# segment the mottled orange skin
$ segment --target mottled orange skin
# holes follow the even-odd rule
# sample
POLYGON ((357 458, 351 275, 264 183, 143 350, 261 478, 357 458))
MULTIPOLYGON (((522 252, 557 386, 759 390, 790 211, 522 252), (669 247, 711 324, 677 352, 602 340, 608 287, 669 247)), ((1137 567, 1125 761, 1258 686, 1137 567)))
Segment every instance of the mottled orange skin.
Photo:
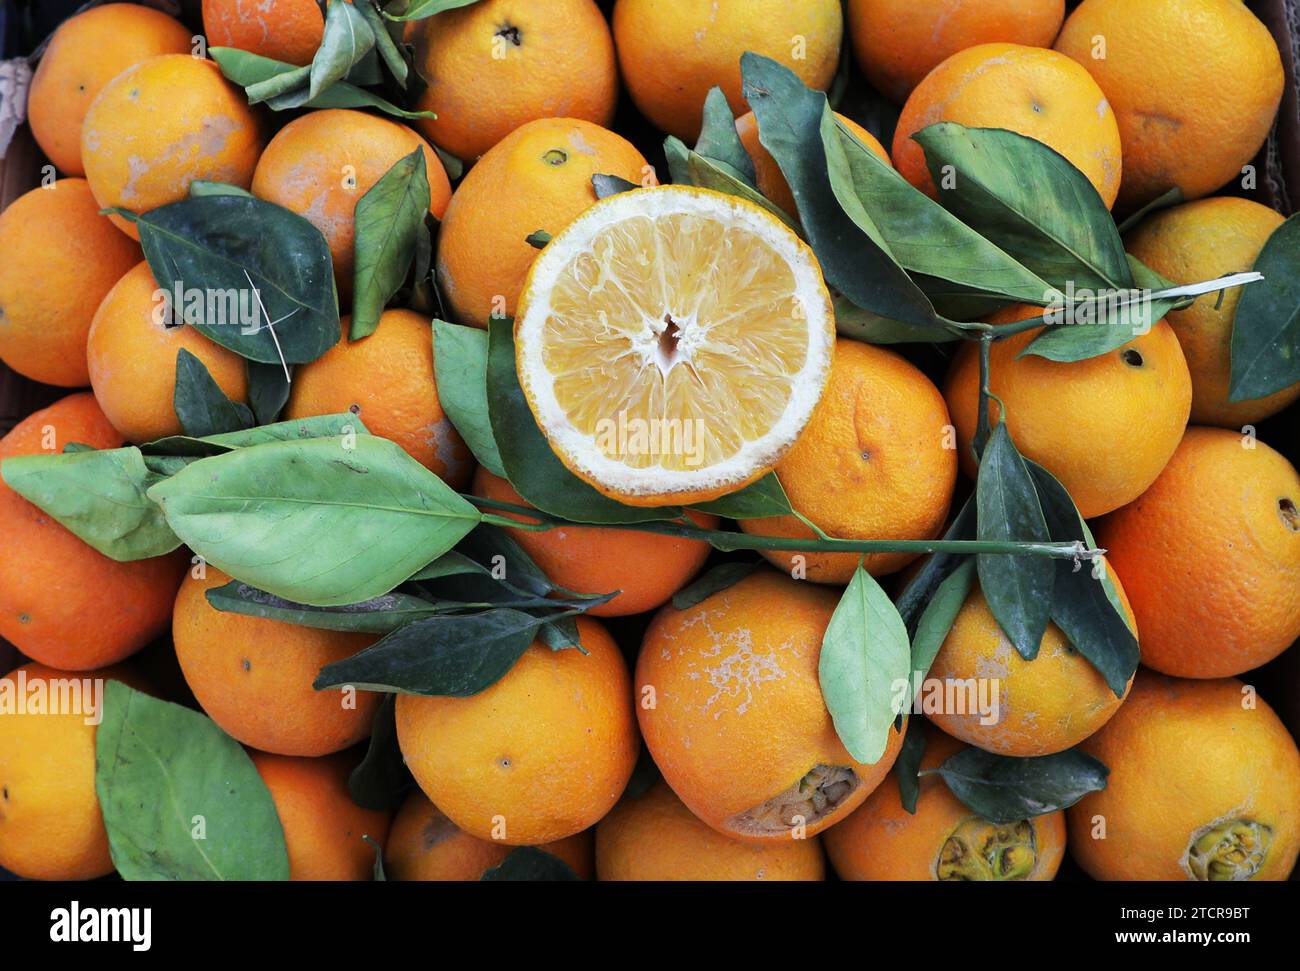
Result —
POLYGON ((918 84, 904 104, 890 153, 897 169, 912 184, 933 197, 936 193, 921 145, 912 138, 913 133, 944 120, 972 127, 1008 129, 1044 143, 1065 157, 1089 179, 1108 208, 1116 201, 1121 179, 1121 142, 1115 116, 1099 86, 1079 65, 1055 51, 1006 43, 990 43, 967 48, 943 61, 918 84))
MULTIPOLYGON (((1106 354, 1076 362, 1057 362, 1036 356, 1019 356, 1040 331, 1033 330, 992 343, 990 362, 991 421, 999 422, 1005 406, 1008 429, 1019 451, 1054 474, 1068 490, 1085 519, 1099 516, 1137 498, 1155 480, 1177 447, 1187 423, 1192 397, 1191 378, 1179 343, 1168 323, 1162 320, 1143 335, 1106 354)), ((978 350, 970 341, 956 353, 943 393, 959 438, 958 458, 963 471, 973 479, 977 468, 971 447, 978 423, 979 379, 978 350)), ((989 317, 996 324, 1043 315, 1041 308, 1015 306, 989 317)))
POLYGON ((1300 475, 1286 458, 1263 443, 1229 431, 1192 426, 1156 481, 1138 499, 1108 516, 1097 529, 1097 539, 1127 587, 1141 636, 1143 664, 1167 674, 1192 678, 1220 678, 1244 673, 1276 657, 1300 636, 1300 475))
POLYGON ((140 262, 114 285, 97 309, 88 335, 87 352, 90 382, 102 410, 116 429, 129 441, 140 443, 183 432, 174 410, 176 356, 182 348, 200 359, 223 392, 234 401, 247 400, 247 377, 244 359, 214 342, 190 326, 167 327, 160 291, 147 262, 140 262))
MULTIPOLYGON (((129 562, 114 561, 95 550, 0 481, 0 637, 13 643, 28 657, 65 670, 92 670, 127 658, 166 630, 172 600, 183 572, 183 553, 129 562)), ((73 442, 98 448, 115 448, 124 443, 89 393, 76 393, 32 414, 0 440, 0 465, 11 456, 56 453, 73 442)))
MULTIPOLYGON (((737 118, 736 128, 743 146, 754 164, 758 188, 763 195, 787 213, 796 214, 797 208, 792 192, 776 160, 761 143, 756 117, 752 111, 737 118)), ((836 112, 835 118, 872 152, 888 164, 892 164, 887 151, 872 134, 852 120, 836 112)))
POLYGON ((0 358, 12 369, 34 380, 66 387, 82 387, 89 383, 86 355, 86 339, 96 307, 119 278, 142 258, 140 248, 103 217, 84 179, 64 179, 32 190, 12 202, 0 215, 0 250, 6 257, 0 264, 0 358))
POLYGON ((605 815, 621 795, 635 765, 638 748, 627 667, 617 646, 597 620, 578 618, 579 639, 587 653, 572 649, 554 651, 539 641, 530 646, 505 676, 479 694, 467 697, 427 697, 400 693, 396 703, 397 734, 403 757, 424 792, 464 833, 514 846, 551 843, 587 829, 605 815))
POLYGON ((33 75, 28 95, 27 114, 33 136, 47 157, 66 175, 85 175, 81 157, 83 120, 92 101, 115 76, 147 59, 164 54, 188 54, 193 47, 193 37, 187 28, 163 12, 132 3, 110 3, 83 11, 63 22, 53 35, 33 75))
POLYGON ((791 837, 788 831, 755 836, 736 831, 727 821, 791 788, 818 764, 851 768, 862 783, 821 820, 807 823, 807 835, 812 836, 846 817, 886 775, 901 746, 901 734, 892 731, 886 751, 875 765, 856 763, 840 741, 821 695, 817 669, 823 635, 840 597, 834 591, 763 569, 685 610, 664 606, 646 632, 635 673, 637 713, 644 741, 668 784, 694 815, 724 835, 745 841, 779 843, 791 837))
POLYGON ((457 188, 446 210, 438 240, 437 275, 441 292, 457 322, 486 328, 490 315, 514 316, 526 276, 538 252, 526 239, 540 229, 554 236, 598 200, 590 178, 596 174, 610 174, 638 184, 653 175, 644 157, 625 138, 588 121, 570 118, 554 118, 526 123, 501 140, 472 167, 457 188))
POLYGON ((406 452, 457 490, 468 483, 473 464, 471 453, 441 407, 435 377, 431 321, 427 316, 407 310, 393 309, 384 312, 374 333, 355 342, 349 339, 350 318, 343 318, 341 340, 319 359, 296 369, 284 417, 291 419, 353 411, 372 434, 397 442, 406 452))
MULTIPOLYGON (((867 540, 931 539, 942 530, 950 504, 957 472, 957 458, 946 430, 951 422, 941 393, 920 370, 892 351, 853 340, 838 339, 829 384, 803 433, 775 470, 793 507, 834 538, 867 540)), ((874 576, 898 571, 914 559, 912 554, 797 553, 763 551, 763 556, 786 573, 803 568, 809 580, 847 585, 860 560, 874 576)), ((793 516, 742 520, 741 529, 755 534, 811 538, 814 532, 793 516)))
MULTIPOLYGON (((841 879, 853 881, 938 881, 936 865, 948 837, 965 821, 980 818, 953 795, 939 775, 922 776, 915 814, 908 813, 902 804, 895 772, 877 788, 860 808, 822 837, 833 868, 841 879)), ((1034 868, 1023 880, 1048 881, 1054 879, 1062 861, 1066 845, 1065 813, 1059 811, 1031 818, 1037 857, 1034 868)), ((920 765, 921 770, 934 769, 966 746, 932 729, 927 732, 925 752, 920 765)))
POLYGON ((520 125, 542 118, 572 117, 607 126, 612 122, 618 94, 618 73, 613 42, 606 19, 593 0, 551 0, 543 6, 529 0, 483 0, 407 24, 406 41, 414 46, 415 67, 430 84, 419 99, 418 110, 435 112, 437 119, 420 119, 414 123, 427 138, 460 159, 475 160, 520 125))
POLYGON ((997 41, 1035 47, 1050 47, 1064 20, 1065 0, 849 0, 847 11, 848 29, 857 64, 874 86, 892 100, 901 103, 931 70, 951 55, 973 46, 997 41))
POLYGON ((355 110, 327 109, 303 114, 276 133, 257 162, 250 186, 254 195, 303 216, 322 232, 329 246, 341 299, 347 300, 353 289, 355 227, 354 214, 357 202, 401 159, 419 148, 423 150, 430 193, 430 213, 442 219, 452 193, 446 172, 433 149, 417 133, 396 121, 355 110))
POLYGON ((825 865, 818 836, 778 843, 752 844, 727 838, 695 817, 662 780, 638 798, 626 797, 596 826, 596 866, 600 881, 815 881, 824 879, 825 865))
MULTIPOLYGON (((477 838, 460 830, 418 790, 407 797, 394 820, 385 849, 385 871, 388 879, 402 881, 476 881, 482 879, 484 872, 501 864, 514 848, 509 845, 477 838)), ((589 829, 569 837, 537 847, 567 863, 582 880, 591 880, 594 875, 593 831, 589 829)))
POLYGON ((312 684, 323 667, 354 655, 378 639, 374 635, 322 630, 217 610, 206 599, 205 593, 230 582, 230 577, 208 564, 201 579, 192 569, 178 590, 173 615, 173 636, 177 659, 187 682, 201 707, 222 729, 242 743, 269 753, 297 756, 321 756, 342 750, 369 736, 373 716, 382 696, 369 691, 314 690, 312 684))
POLYGON ((323 38, 324 20, 318 0, 202 0, 202 13, 204 31, 210 46, 233 47, 286 63, 301 65, 310 63, 323 38))
POLYGON ((1168 678, 1140 670, 1128 700, 1108 724, 1081 747, 1110 768, 1106 789, 1089 794, 1068 810, 1071 852, 1077 862, 1095 879, 1180 881, 1192 878, 1185 861, 1193 837, 1200 829, 1242 817, 1271 828, 1271 844, 1253 880, 1286 880, 1300 853, 1300 751, 1271 707, 1235 679, 1194 681, 1168 678))
POLYGON ((350 752, 315 758, 297 758, 252 751, 250 755, 272 798, 283 829, 289 860, 291 881, 368 881, 372 879, 377 850, 362 837, 368 836, 383 849, 390 825, 389 812, 363 809, 353 802, 348 791, 348 778, 357 760, 350 752))
MULTIPOLYGON (((645 612, 662 606, 696 574, 709 555, 710 547, 706 542, 639 532, 565 525, 542 533, 516 529, 508 531, 555 584, 577 593, 600 594, 621 591, 614 599, 589 611, 593 616, 621 616, 645 612)), ((507 481, 479 466, 473 481, 473 494, 498 501, 528 505, 507 481)), ((719 523, 718 517, 692 511, 689 518, 703 529, 716 529, 719 523)), ((525 517, 506 512, 509 517, 525 522, 525 517)))
MULTIPOLYGON (((184 54, 164 54, 141 62, 112 79, 89 106, 82 129, 81 153, 87 179, 100 207, 119 207, 140 213, 186 198, 193 180, 218 181, 248 189, 263 143, 261 124, 242 90, 224 79, 216 63, 184 54)), ((139 239, 137 226, 115 214, 112 221, 132 238, 139 239)))

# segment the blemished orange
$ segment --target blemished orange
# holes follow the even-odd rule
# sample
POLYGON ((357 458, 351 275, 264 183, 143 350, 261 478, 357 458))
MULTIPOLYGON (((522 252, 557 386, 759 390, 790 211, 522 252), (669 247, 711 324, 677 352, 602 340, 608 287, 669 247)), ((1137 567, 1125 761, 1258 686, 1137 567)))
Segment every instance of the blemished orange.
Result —
POLYGON ((253 751, 249 754, 272 798, 283 830, 288 854, 291 881, 371 881, 378 853, 367 836, 383 849, 391 821, 389 812, 365 809, 353 802, 348 789, 348 778, 357 761, 353 754, 344 752, 318 758, 300 758, 253 751))
MULTIPOLYGON (((840 879, 854 881, 1044 881, 1054 880, 1066 848, 1066 815, 1060 811, 1002 824, 988 822, 956 798, 939 775, 922 776, 914 815, 903 808, 895 772, 856 811, 822 837, 833 868, 840 879)), ((931 728, 926 735, 926 748, 919 768, 931 770, 967 747, 931 728)))
POLYGON ((693 814, 725 836, 752 842, 782 843, 793 836, 814 835, 848 816, 885 777, 901 746, 902 735, 892 729, 885 752, 875 765, 857 763, 841 743, 821 694, 818 666, 823 636, 839 598, 836 592, 764 569, 682 611, 665 605, 645 633, 635 675, 637 713, 646 746, 668 784, 693 814))
MULTIPOLYGON (((132 654, 166 631, 172 602, 183 572, 183 553, 127 562, 116 562, 89 546, 48 515, 0 481, 0 637, 11 642, 28 657, 60 669, 89 670, 115 663, 132 654)), ((116 448, 123 438, 114 430, 90 393, 75 393, 27 417, 0 440, 0 462, 13 456, 58 453, 68 444, 79 443, 98 448, 116 448)))
POLYGON ((43 880, 88 880, 105 876, 114 870, 95 785, 97 727, 103 714, 99 709, 105 680, 122 680, 138 688, 136 677, 124 668, 110 667, 94 673, 94 681, 71 684, 68 680, 89 676, 29 662, 0 679, 0 693, 10 698, 70 699, 72 708, 0 708, 0 866, 24 878, 43 880))
POLYGON ((402 755, 424 793, 462 830, 475 837, 511 845, 535 845, 555 842, 585 830, 604 816, 622 794, 636 762, 638 747, 628 672, 618 646, 598 622, 581 616, 576 622, 585 654, 576 649, 553 650, 540 641, 534 642, 501 679, 478 694, 466 697, 426 697, 401 693, 396 702, 397 733, 402 755))
POLYGON ((1071 856, 1096 880, 1197 881, 1286 880, 1295 865, 1300 847, 1300 751, 1271 707, 1237 679, 1195 681, 1169 678, 1141 670, 1128 698, 1114 718, 1081 748, 1110 768, 1105 789, 1087 795, 1067 811, 1071 856))
MULTIPOLYGON (((958 461, 951 440, 949 414, 941 393, 919 369, 892 351, 853 340, 838 339, 828 386, 802 435, 775 470, 792 506, 830 536, 843 539, 930 539, 943 529, 955 484, 958 461)), ((783 572, 802 571, 809 580, 846 585, 858 565, 859 554, 845 553, 763 551, 763 555, 783 572)), ((756 534, 811 538, 814 532, 793 516, 741 521, 742 530, 756 534)), ((875 553, 861 558, 865 568, 874 575, 886 575, 905 566, 915 557, 905 553, 875 553)))
MULTIPOLYGON (((507 530, 554 584, 577 593, 600 594, 621 591, 614 599, 588 611, 595 616, 623 616, 651 610, 663 605, 698 572, 711 552, 708 542, 633 531, 567 525, 543 532, 507 530)), ((501 502, 527 505, 508 481, 480 466, 474 476, 473 494, 501 502)), ((719 525, 718 517, 690 511, 690 519, 701 528, 714 529, 719 525)), ((526 517, 503 513, 511 518, 522 520, 526 517)))
MULTIPOLYGON (((508 845, 478 838, 461 831, 417 789, 409 795, 397 812, 385 848, 385 872, 388 879, 400 881, 476 881, 482 879, 484 872, 501 864, 514 848, 508 845)), ((584 881, 594 877, 593 831, 589 829, 552 843, 542 844, 538 848, 562 860, 584 881)))
POLYGON ((324 18, 319 0, 202 0, 202 13, 204 31, 209 45, 215 47, 233 47, 290 64, 305 65, 311 62, 323 38, 324 18))
POLYGON ((85 180, 72 178, 33 189, 12 202, 0 215, 0 251, 7 255, 0 265, 0 359, 14 370, 36 381, 68 387, 83 387, 89 383, 85 350, 88 331, 97 306, 116 281, 142 258, 140 248, 102 216, 85 180))
MULTIPOLYGON (((119 207, 140 213, 186 198, 192 180, 210 180, 248 188, 263 145, 261 124, 241 89, 226 81, 216 63, 184 54, 166 54, 151 58, 121 73, 105 86, 87 109, 82 131, 81 151, 86 177, 101 208, 119 207)), ((112 215, 112 222, 133 238, 139 239, 138 227, 119 215, 112 215)))
POLYGON ((1124 177, 1119 200, 1121 210, 1134 209, 1177 185, 1188 200, 1205 196, 1238 177, 1262 145, 1277 112, 1284 85, 1284 72, 1276 43, 1267 28, 1241 0, 1085 0, 1069 15, 1054 46, 1090 71, 1114 108, 1123 145, 1124 177))
MULTIPOLYGON (((792 192, 776 160, 761 143, 756 117, 752 111, 737 118, 736 128, 741 141, 755 168, 758 189, 764 196, 788 213, 797 214, 797 208, 792 192)), ((870 150, 884 161, 891 164, 888 153, 876 138, 864 128, 845 116, 835 112, 836 119, 870 150)))
POLYGON ((111 3, 85 10, 64 21, 52 36, 33 75, 28 96, 27 115, 31 131, 41 149, 60 171, 69 175, 84 175, 81 153, 82 124, 90 104, 108 82, 127 69, 156 55, 189 53, 194 42, 190 31, 175 19, 161 12, 133 3, 111 3))
MULTIPOLYGON (((1099 671, 1077 651, 1057 625, 1049 623, 1041 640, 1037 657, 1027 662, 1000 629, 976 581, 932 663, 927 680, 946 686, 976 685, 980 679, 995 689, 988 712, 969 702, 977 696, 963 690, 950 710, 945 706, 926 715, 948 734, 988 751, 1010 756, 1029 757, 1053 754, 1070 748, 1097 731, 1118 709, 1123 699, 1115 695, 1099 671)), ((1126 612, 1128 625, 1136 632, 1136 622, 1119 578, 1106 564, 1107 573, 1126 612)))
POLYGON ((1135 501, 1111 514, 1098 526, 1097 541, 1124 580, 1140 632, 1143 664, 1167 674, 1192 678, 1219 678, 1243 673, 1276 657, 1300 636, 1300 475, 1286 458, 1261 441, 1231 431, 1192 426, 1157 480, 1135 501))
POLYGON ((257 162, 251 185, 252 194, 303 216, 322 232, 329 246, 341 299, 347 300, 353 289, 355 225, 354 214, 357 202, 401 159, 419 147, 423 150, 430 193, 430 213, 441 219, 452 195, 449 181, 438 155, 415 131, 395 121, 355 110, 329 109, 304 113, 275 134, 257 162))
POLYGON ((176 357, 182 348, 198 357, 222 391, 233 400, 245 401, 247 393, 247 375, 244 359, 187 325, 168 327, 169 307, 164 289, 159 288, 146 261, 129 270, 110 290, 95 313, 88 337, 87 354, 90 382, 100 406, 114 427, 129 441, 143 443, 183 431, 174 409, 176 357))
MULTIPOLYGON (((992 343, 990 361, 991 421, 1000 421, 1005 407, 1008 430, 1019 451, 1054 474, 1068 490, 1085 519, 1099 516, 1139 497, 1158 476, 1181 440, 1191 407, 1191 378, 1178 340, 1168 323, 1160 320, 1148 332, 1103 355, 1076 362, 1057 362, 1033 355, 1019 356, 1040 331, 1032 330, 992 343)), ((958 434, 960 467, 973 479, 977 470, 971 444, 977 428, 979 393, 978 349, 970 342, 957 351, 945 385, 945 398, 958 434)), ((1041 315, 1042 309, 1015 305, 987 319, 999 324, 1041 315)))
POLYGON ((375 635, 310 628, 216 609, 206 598, 206 593, 230 582, 230 577, 208 564, 199 577, 190 569, 177 594, 173 614, 173 638, 176 656, 187 683, 203 710, 228 734, 248 746, 273 754, 314 757, 338 752, 369 736, 373 716, 382 696, 373 692, 351 689, 314 690, 313 683, 323 666, 351 657, 377 640, 375 635))
MULTIPOLYGON (((1125 239, 1127 250, 1151 268, 1177 284, 1192 284, 1251 268, 1269 237, 1285 221, 1280 214, 1261 204, 1237 197, 1218 197, 1185 203, 1156 213, 1142 221, 1125 239)), ((1180 341, 1192 378, 1191 422, 1239 429, 1275 414, 1300 397, 1300 382, 1259 399, 1230 401, 1228 396, 1231 368, 1231 340, 1236 310, 1244 290, 1234 287, 1221 293, 1204 294, 1185 310, 1171 312, 1166 318, 1180 341)))
POLYGON ((638 797, 626 797, 596 826, 596 866, 600 881, 815 881, 824 879, 825 867, 819 838, 789 839, 780 843, 753 844, 727 838, 695 817, 663 780, 638 797))
POLYGON ((892 100, 901 103, 933 68, 950 56, 972 46, 999 41, 1033 47, 1050 47, 1059 30, 1065 13, 1065 0, 848 0, 847 19, 851 43, 859 67, 874 86, 892 100))
POLYGON ((408 310, 394 309, 383 312, 375 332, 355 342, 348 338, 350 318, 342 319, 342 339, 322 357, 296 369, 284 415, 289 419, 354 411, 370 433, 394 441, 419 462, 457 489, 467 484, 473 466, 472 455, 440 405, 435 377, 432 332, 430 318, 408 310))
POLYGON ((843 30, 843 17, 839 0, 806 0, 794 4, 779 0, 681 0, 667 5, 657 0, 617 0, 613 14, 613 32, 624 83, 638 109, 661 130, 693 144, 699 133, 705 100, 712 87, 721 86, 734 113, 749 110, 743 96, 740 58, 750 51, 776 60, 795 72, 806 85, 823 91, 832 83, 838 66, 843 30))
POLYGON ((990 43, 964 49, 936 66, 915 88, 904 104, 890 152, 895 166, 909 182, 933 197, 936 193, 921 145, 911 137, 918 131, 939 122, 953 122, 969 127, 1008 129, 1048 145, 1080 170, 1097 190, 1107 208, 1114 204, 1121 182, 1122 163, 1121 142, 1115 116, 1102 91, 1086 70, 1056 51, 1008 43, 990 43))
POLYGON ((654 175, 642 154, 623 137, 588 121, 572 118, 552 118, 526 123, 498 142, 470 170, 455 191, 441 224, 437 257, 437 277, 442 294, 457 321, 486 328, 489 316, 513 316, 528 272, 538 252, 526 239, 539 230, 555 235, 598 200, 590 178, 596 174, 610 174, 638 184, 654 175))
POLYGON ((437 119, 420 119, 414 122, 427 138, 460 159, 475 160, 520 125, 539 119, 561 116, 580 118, 606 127, 612 121, 618 96, 618 73, 613 41, 607 21, 594 0, 552 0, 543 6, 527 0, 484 0, 409 23, 405 40, 414 46, 414 64, 429 84, 418 100, 418 110, 435 112, 437 119))

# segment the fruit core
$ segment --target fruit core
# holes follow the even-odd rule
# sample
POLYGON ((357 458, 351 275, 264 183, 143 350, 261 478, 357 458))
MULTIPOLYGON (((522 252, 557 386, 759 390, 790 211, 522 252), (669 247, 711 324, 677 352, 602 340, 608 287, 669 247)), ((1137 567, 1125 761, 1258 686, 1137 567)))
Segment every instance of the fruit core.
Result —
POLYGON ((736 815, 726 821, 725 827, 740 834, 752 836, 763 836, 789 832, 797 827, 815 824, 832 813, 863 784, 851 767, 818 764, 790 788, 759 805, 736 815))
POLYGON ((1032 825, 1027 819, 1001 825, 979 818, 971 818, 960 824, 946 839, 935 862, 935 873, 939 881, 1007 881, 1028 879, 1037 864, 1036 836, 1032 825))
POLYGON ((1192 879, 1203 881, 1240 881, 1252 878, 1265 863, 1272 840, 1272 828, 1248 818, 1235 818, 1210 824, 1193 834, 1183 864, 1186 871, 1192 879))

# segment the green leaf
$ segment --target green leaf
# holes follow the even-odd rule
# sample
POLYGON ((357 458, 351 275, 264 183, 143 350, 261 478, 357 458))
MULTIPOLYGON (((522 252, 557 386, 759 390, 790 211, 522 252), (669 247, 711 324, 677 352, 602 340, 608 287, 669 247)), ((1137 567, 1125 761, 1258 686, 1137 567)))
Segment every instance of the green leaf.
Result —
POLYGON ((539 229, 528 235, 525 239, 527 243, 537 249, 542 249, 553 238, 551 234, 543 230, 539 229))
POLYGON ((677 138, 670 136, 665 140, 664 149, 673 183, 705 188, 742 198, 768 211, 796 232, 801 232, 796 220, 769 200, 744 179, 743 174, 722 161, 708 158, 691 150, 677 138))
POLYGON ((574 870, 562 860, 538 847, 522 846, 513 849, 502 863, 484 871, 481 881, 576 881, 580 879, 574 870))
POLYGON ((189 197, 202 197, 216 195, 228 195, 249 198, 253 198, 252 193, 238 186, 220 182, 196 179, 189 183, 189 197))
POLYGON ((376 42, 375 34, 358 5, 347 3, 331 4, 326 8, 323 38, 311 64, 308 100, 314 99, 334 83, 341 80, 373 50, 376 42))
POLYGON ((1235 310, 1231 341, 1231 369, 1228 400, 1236 402, 1264 397, 1300 382, 1300 281, 1295 270, 1300 263, 1300 218, 1299 214, 1290 217, 1271 234, 1256 260, 1254 269, 1265 276, 1264 283, 1245 288, 1235 310))
POLYGON ((913 324, 887 318, 856 306, 842 295, 832 294, 836 322, 837 331, 840 335, 867 343, 882 344, 921 342, 935 343, 953 341, 961 339, 959 334, 941 326, 913 324))
POLYGON ((883 756, 899 709, 899 685, 908 682, 910 657, 907 632, 895 607, 876 581, 859 565, 835 610, 824 635, 819 662, 819 678, 822 694, 841 742, 858 763, 873 764, 883 756))
POLYGON ((763 518, 772 516, 791 515, 793 511, 784 489, 775 473, 769 473, 750 485, 738 491, 709 502, 702 503, 691 508, 725 518, 737 520, 763 518))
MULTIPOLYGON (((977 538, 984 541, 1013 542, 1047 542, 1050 538, 1033 480, 1004 423, 997 424, 983 453, 976 485, 977 538)), ((977 568, 981 588, 995 618, 1023 658, 1035 659, 1052 609, 1056 564, 1047 557, 1026 555, 977 554, 977 568)))
POLYGON ((1164 209, 1169 208, 1184 201, 1184 194, 1180 187, 1175 186, 1150 201, 1140 208, 1129 215, 1118 227, 1120 234, 1125 235, 1149 216, 1164 209))
POLYGON ((356 5, 374 34, 376 51, 399 86, 405 89, 407 86, 410 68, 406 58, 397 45, 402 36, 399 28, 396 38, 390 33, 388 26, 375 3, 370 0, 360 0, 356 5))
POLYGON ((679 507, 634 507, 624 505, 606 497, 568 471, 555 454, 539 428, 520 387, 516 370, 512 321, 493 317, 490 321, 487 386, 491 425, 506 477, 524 500, 543 511, 574 522, 625 524, 677 518, 683 513, 679 507))
POLYGON ((211 376, 203 362, 188 350, 181 348, 177 352, 173 407, 186 435, 200 437, 241 430, 251 427, 254 423, 253 413, 245 404, 231 400, 211 376))
POLYGON ((125 880, 288 880, 289 864, 282 827, 269 792, 244 749, 204 715, 136 691, 114 680, 106 684, 103 719, 95 734, 95 786, 115 867, 125 880))
POLYGON ((417 241, 430 205, 430 192, 423 147, 419 147, 392 165, 379 181, 359 199, 355 207, 355 258, 353 312, 349 338, 356 340, 366 337, 376 328, 385 305, 402 285, 413 263, 417 241))
POLYGON ((505 472, 493 433, 489 416, 487 381, 488 331, 479 328, 457 325, 441 320, 433 320, 435 374, 439 399, 445 411, 479 463, 499 477, 505 477, 505 472))
POLYGON ((395 694, 384 697, 376 710, 366 755, 350 774, 348 787, 352 801, 363 808, 379 811, 397 809, 415 782, 406 766, 398 745, 395 718, 395 694))
POLYGON ((405 625, 356 655, 323 667, 313 686, 318 690, 349 685, 365 690, 393 691, 430 696, 467 697, 481 692, 502 678, 535 640, 542 620, 514 609, 491 609, 476 614, 435 617, 405 625))
POLYGON ((904 739, 894 766, 893 771, 899 789, 901 805, 910 814, 915 815, 920 791, 919 769, 926 748, 925 723, 921 718, 913 718, 908 722, 904 739))
POLYGON ((672 604, 677 611, 685 610, 702 602, 709 597, 732 586, 751 574, 763 564, 756 561, 750 562, 725 562, 717 565, 673 595, 672 604))
POLYGON ((249 359, 266 363, 305 363, 320 357, 339 340, 339 316, 329 248, 320 232, 306 219, 281 207, 257 199, 223 195, 187 199, 155 209, 138 217, 141 244, 156 281, 171 296, 178 287, 185 297, 175 311, 205 336, 249 359))
POLYGON ((439 605, 409 594, 393 592, 359 603, 333 607, 317 607, 285 600, 238 580, 233 580, 223 586, 207 590, 205 596, 209 604, 217 610, 319 629, 382 634, 388 633, 412 621, 427 618, 441 612, 439 605))
POLYGON ((1134 286, 1120 235, 1110 213, 1092 183, 1062 155, 1037 140, 1003 129, 969 128, 950 122, 939 122, 912 135, 923 147, 940 202, 982 235, 1062 292, 1068 287, 1123 291, 1134 286), (945 166, 952 166, 951 180, 944 173, 945 166))
POLYGON ((229 575, 282 598, 316 606, 338 606, 371 599, 387 592, 454 545, 480 521, 479 512, 394 443, 371 435, 260 444, 197 461, 149 490, 149 497, 160 504, 172 530, 195 552, 229 575))
POLYGON ((1042 757, 1020 758, 997 755, 972 747, 952 755, 940 766, 921 774, 937 773, 941 776, 955 796, 969 808, 990 822, 1003 825, 1061 810, 1073 805, 1090 792, 1104 790, 1109 770, 1100 761, 1076 749, 1042 757))
POLYGON ((708 93, 704 106, 701 132, 694 149, 696 154, 712 160, 723 162, 745 179, 751 186, 756 185, 757 178, 752 159, 746 151, 736 128, 736 119, 721 87, 715 86, 708 93))
POLYGON ((396 21, 410 21, 424 19, 445 11, 467 6, 477 0, 411 0, 404 12, 400 14, 396 14, 384 11, 384 17, 396 21))
POLYGON ((637 184, 613 175, 597 173, 591 177, 592 186, 598 199, 603 199, 609 196, 641 188, 637 184))
MULTIPOLYGON (((940 552, 931 554, 927 557, 899 595, 896 605, 907 626, 912 629, 918 622, 923 610, 933 598, 942 582, 968 558, 966 554, 940 552)), ((974 497, 965 502, 942 538, 946 541, 975 539, 976 531, 976 509, 974 497)))
POLYGON ((265 425, 275 422, 288 401, 291 389, 290 382, 282 365, 250 361, 246 361, 248 388, 248 402, 258 425, 265 425))
POLYGON ((129 446, 125 448, 16 456, 6 459, 0 467, 0 475, 10 488, 43 510, 88 545, 104 555, 119 561, 137 560, 167 554, 182 543, 167 524, 159 507, 147 496, 147 490, 162 479, 148 468, 139 449, 129 446))
POLYGON ((967 556, 939 585, 918 619, 911 646, 912 690, 908 697, 913 697, 930 668, 969 594, 975 579, 976 561, 967 556))

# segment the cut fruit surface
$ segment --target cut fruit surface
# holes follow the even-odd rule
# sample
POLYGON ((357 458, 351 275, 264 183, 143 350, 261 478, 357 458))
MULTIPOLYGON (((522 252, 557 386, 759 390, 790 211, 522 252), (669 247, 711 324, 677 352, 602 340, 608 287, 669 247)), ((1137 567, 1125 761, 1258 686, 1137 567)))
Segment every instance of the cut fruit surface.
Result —
POLYGON ((757 206, 731 196, 691 187, 666 186, 623 192, 599 202, 548 243, 530 270, 516 319, 517 366, 521 386, 540 427, 565 467, 606 495, 633 506, 705 502, 746 486, 770 470, 799 436, 821 395, 829 374, 835 335, 831 301, 812 251, 780 221, 757 206))

